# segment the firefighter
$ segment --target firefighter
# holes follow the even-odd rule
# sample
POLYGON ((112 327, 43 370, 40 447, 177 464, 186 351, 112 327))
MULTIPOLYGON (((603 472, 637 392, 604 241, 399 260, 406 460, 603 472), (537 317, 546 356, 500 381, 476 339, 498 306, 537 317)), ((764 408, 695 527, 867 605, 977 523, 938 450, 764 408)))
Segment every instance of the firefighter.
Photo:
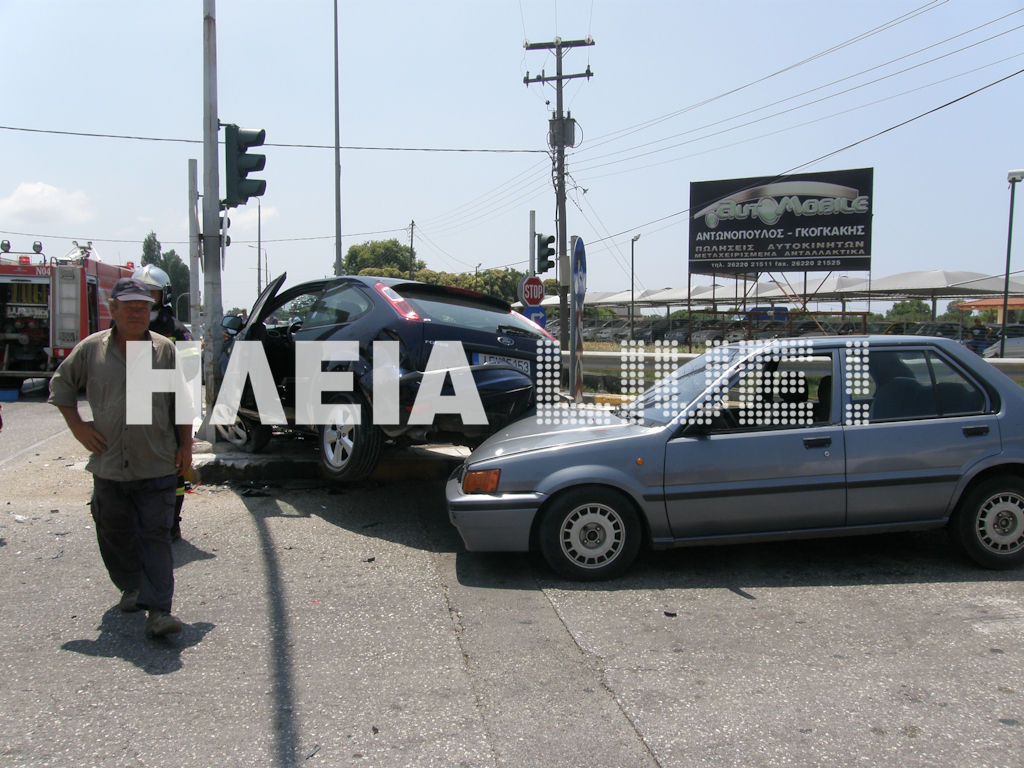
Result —
MULTIPOLYGON (((134 271, 132 277, 147 287, 155 301, 151 309, 149 330, 160 334, 173 341, 191 341, 192 337, 185 325, 174 316, 173 310, 170 278, 164 270, 150 263, 134 271)), ((181 540, 181 512, 185 494, 189 486, 184 477, 180 474, 177 479, 175 518, 172 530, 172 541, 181 540)))

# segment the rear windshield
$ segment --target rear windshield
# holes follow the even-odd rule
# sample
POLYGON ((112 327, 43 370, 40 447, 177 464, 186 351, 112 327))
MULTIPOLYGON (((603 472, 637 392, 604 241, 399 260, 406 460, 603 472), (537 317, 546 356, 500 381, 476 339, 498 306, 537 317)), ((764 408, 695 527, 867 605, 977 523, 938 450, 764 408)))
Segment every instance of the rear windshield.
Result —
POLYGON ((522 316, 510 311, 503 311, 481 303, 470 296, 447 295, 449 296, 424 295, 400 287, 396 289, 412 306, 424 321, 455 325, 495 334, 523 335, 543 339, 543 335, 534 324, 522 316))

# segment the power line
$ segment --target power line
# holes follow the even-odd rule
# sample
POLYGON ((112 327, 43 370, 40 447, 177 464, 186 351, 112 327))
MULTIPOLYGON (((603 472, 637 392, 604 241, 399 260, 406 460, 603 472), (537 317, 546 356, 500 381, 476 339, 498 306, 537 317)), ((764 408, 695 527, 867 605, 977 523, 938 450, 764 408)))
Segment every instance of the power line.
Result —
MULTIPOLYGON (((843 82, 910 57, 992 24, 1024 10, 1018 10, 982 25, 861 71, 773 102, 663 138, 590 158, 584 162, 589 163, 681 137, 704 129, 723 124, 843 82)), ((885 80, 931 64, 1024 28, 1024 24, 1012 28, 971 44, 871 80, 738 125, 700 137, 701 139, 749 126, 794 111, 876 84, 885 80)), ((677 148, 694 140, 690 140, 598 165, 589 165, 579 170, 586 170, 626 161, 677 148)), ((574 157, 582 155, 586 150, 574 153, 574 157)))
MULTIPOLYGON (((776 175, 777 179, 872 140, 953 105, 1024 73, 1024 68, 1014 72, 915 116, 851 143, 793 167, 776 175)), ((666 215, 642 224, 633 226, 603 238, 597 239, 594 243, 600 242, 632 232, 688 213, 690 209, 686 208, 680 211, 666 215)))
MULTIPOLYGON (((646 164, 601 174, 587 176, 587 182, 661 166, 724 150, 819 123, 888 101, 930 88, 1021 57, 1024 53, 1020 53, 923 85, 842 110, 794 124, 702 150, 646 164)), ((693 143, 729 132, 734 128, 720 130, 683 142, 678 146, 693 143)), ((590 166, 587 170, 591 170, 616 163, 606 163, 598 166, 590 166)))
POLYGON ((931 0, 927 3, 831 47, 749 82, 675 111, 596 138, 592 148, 647 128, 739 92, 833 53, 919 16, 945 4, 949 0, 931 0))
MULTIPOLYGON (((161 137, 154 137, 124 134, 98 133, 0 125, 0 130, 52 135, 154 142, 202 144, 202 139, 192 139, 161 137)), ((533 154, 547 154, 545 149, 478 148, 401 147, 385 146, 345 145, 340 148, 349 151, 377 151, 459 153, 533 154)), ((303 143, 279 143, 267 142, 263 146, 270 147, 293 148, 334 149, 334 145, 303 143)))

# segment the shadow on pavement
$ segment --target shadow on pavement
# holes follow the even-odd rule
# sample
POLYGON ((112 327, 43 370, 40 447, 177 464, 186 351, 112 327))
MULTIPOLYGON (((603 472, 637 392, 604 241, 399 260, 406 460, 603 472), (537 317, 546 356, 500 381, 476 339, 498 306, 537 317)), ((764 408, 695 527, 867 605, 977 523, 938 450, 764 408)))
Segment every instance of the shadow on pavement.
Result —
POLYGON ((1020 571, 993 571, 980 568, 966 560, 951 544, 945 530, 752 544, 679 548, 642 553, 631 570, 618 580, 593 583, 563 581, 546 569, 537 574, 542 586, 571 590, 692 589, 723 589, 744 600, 757 600, 756 590, 792 587, 830 587, 927 583, 959 583, 1019 581, 1020 571))
POLYGON ((174 568, 176 569, 188 563, 215 558, 215 554, 206 551, 199 548, 186 538, 183 538, 173 543, 174 568))
POLYGON ((181 651, 196 645, 214 628, 213 624, 206 622, 185 625, 181 633, 167 638, 153 639, 147 638, 144 631, 145 611, 126 615, 116 605, 104 613, 98 628, 99 636, 93 640, 85 639, 68 641, 61 646, 62 650, 70 651, 88 656, 125 659, 148 674, 161 675, 174 672, 182 668, 181 651))

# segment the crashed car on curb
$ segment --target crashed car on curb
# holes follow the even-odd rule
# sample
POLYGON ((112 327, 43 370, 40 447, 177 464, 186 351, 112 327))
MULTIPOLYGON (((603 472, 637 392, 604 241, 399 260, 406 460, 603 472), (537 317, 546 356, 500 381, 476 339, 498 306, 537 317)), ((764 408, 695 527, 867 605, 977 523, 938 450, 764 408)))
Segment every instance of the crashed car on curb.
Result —
MULTIPOLYGON (((260 342, 273 379, 273 383, 289 427, 318 437, 322 472, 331 480, 348 481, 360 479, 374 471, 386 442, 401 444, 444 442, 473 446, 498 429, 530 412, 535 402, 534 380, 538 343, 554 341, 541 327, 514 311, 501 299, 469 290, 398 279, 349 275, 306 282, 280 292, 286 273, 269 283, 247 317, 226 316, 222 323, 229 337, 221 366, 224 373, 239 342, 260 342), (322 371, 352 373, 352 390, 324 393, 322 403, 356 407, 361 416, 357 424, 337 410, 328 423, 304 424, 296 416, 296 345, 303 342, 350 341, 359 349, 354 359, 328 361, 322 371), (465 353, 458 366, 469 370, 486 420, 465 424, 459 413, 437 412, 431 424, 410 423, 410 416, 422 387, 434 348, 459 349, 451 343, 458 342, 465 353), (399 418, 393 423, 374 423, 374 366, 372 357, 375 342, 393 342, 397 352, 396 364, 389 372, 398 378, 399 418)), ((262 422, 251 382, 244 387, 235 423, 217 427, 223 439, 253 453, 265 447, 272 436, 272 426, 262 422)), ((453 375, 465 371, 441 372, 447 379, 440 396, 451 397, 453 375)))
POLYGON ((1024 388, 954 340, 916 336, 824 337, 741 342, 712 349, 687 363, 618 411, 539 411, 493 435, 471 453, 445 486, 449 515, 469 551, 539 551, 557 574, 584 581, 621 575, 645 547, 662 548, 947 528, 960 549, 983 568, 1010 568, 1024 563, 1024 388))

